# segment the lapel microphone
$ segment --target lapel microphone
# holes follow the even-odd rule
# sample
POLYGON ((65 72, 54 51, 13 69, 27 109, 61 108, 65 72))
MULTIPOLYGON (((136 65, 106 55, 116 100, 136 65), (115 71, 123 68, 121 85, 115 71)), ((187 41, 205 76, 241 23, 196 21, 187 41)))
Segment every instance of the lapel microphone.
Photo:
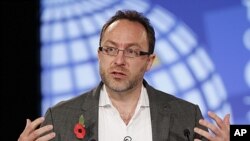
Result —
POLYGON ((123 141, 132 141, 132 138, 130 136, 126 136, 123 141))
POLYGON ((189 136, 190 136, 190 132, 189 129, 184 129, 184 135, 187 139, 187 141, 190 141, 189 136))

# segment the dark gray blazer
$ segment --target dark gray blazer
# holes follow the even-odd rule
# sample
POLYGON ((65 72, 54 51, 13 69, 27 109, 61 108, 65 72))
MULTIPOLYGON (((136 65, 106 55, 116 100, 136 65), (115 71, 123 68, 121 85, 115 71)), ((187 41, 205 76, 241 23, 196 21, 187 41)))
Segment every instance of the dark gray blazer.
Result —
MULTIPOLYGON (((196 138, 200 138, 198 135, 194 134, 193 129, 195 126, 199 126, 197 121, 202 118, 200 110, 198 106, 168 94, 155 89, 152 87, 144 80, 143 84, 146 87, 149 98, 151 118, 152 128, 152 133, 153 141, 188 141, 187 136, 184 135, 184 130, 187 129, 190 133, 189 137, 190 141, 196 138)), ((53 124, 56 137, 53 141, 75 141, 80 140, 76 138, 74 132, 74 127, 76 123, 78 123, 80 115, 83 115, 85 120, 85 125, 87 129, 87 133, 83 140, 86 141, 98 141, 98 108, 100 92, 103 83, 101 82, 98 87, 86 93, 76 97, 70 100, 59 103, 53 107, 48 109, 45 116, 45 120, 42 126, 49 124, 53 124)))

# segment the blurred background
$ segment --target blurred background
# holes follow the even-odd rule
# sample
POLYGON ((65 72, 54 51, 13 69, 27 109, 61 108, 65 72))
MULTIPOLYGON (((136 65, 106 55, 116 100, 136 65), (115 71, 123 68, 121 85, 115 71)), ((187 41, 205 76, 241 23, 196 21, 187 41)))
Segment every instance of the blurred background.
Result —
POLYGON ((188 1, 180 0, 170 0, 166 1, 158 0, 104 0, 100 1, 92 0, 35 0, 37 1, 13 2, 1 2, 1 10, 2 24, 1 28, 2 40, 1 45, 3 49, 1 66, 2 70, 1 104, 2 114, 1 118, 2 128, 6 133, 1 135, 1 140, 16 140, 25 126, 26 118, 34 119, 39 116, 44 115, 48 107, 55 105, 58 101, 66 100, 89 90, 96 86, 100 80, 98 72, 97 52, 100 29, 107 19, 119 9, 133 9, 143 13, 148 17, 155 28, 157 41, 155 51, 157 58, 151 71, 147 73, 145 79, 152 85, 161 90, 199 105, 205 118, 207 118, 207 111, 212 110, 222 117, 227 113, 231 113, 231 124, 249 124, 250 120, 250 23, 250 0, 224 0, 218 1, 214 0, 206 1, 192 0, 188 1))

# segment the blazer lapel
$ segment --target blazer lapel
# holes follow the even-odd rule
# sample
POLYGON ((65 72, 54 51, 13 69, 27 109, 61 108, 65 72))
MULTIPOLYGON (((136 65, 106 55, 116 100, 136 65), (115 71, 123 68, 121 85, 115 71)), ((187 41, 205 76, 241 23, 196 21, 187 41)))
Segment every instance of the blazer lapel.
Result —
POLYGON ((167 140, 169 136, 169 129, 171 125, 170 125, 172 120, 171 115, 171 111, 167 101, 162 101, 159 97, 155 96, 157 95, 157 91, 150 86, 148 85, 146 81, 144 81, 144 85, 146 88, 148 93, 150 106, 151 121, 152 127, 152 133, 153 141, 158 141, 167 140))
POLYGON ((102 82, 101 82, 98 87, 89 93, 87 98, 83 101, 82 107, 84 118, 85 116, 85 124, 88 134, 87 132, 87 136, 86 141, 97 141, 98 139, 98 116, 99 102, 100 90, 103 84, 102 82))
MULTIPOLYGON (((169 129, 171 125, 172 118, 171 113, 171 107, 169 106, 167 101, 163 101, 158 97, 154 95, 157 95, 157 91, 155 89, 148 85, 146 81, 144 79, 144 86, 146 87, 149 98, 150 108, 151 119, 152 129, 152 133, 153 141, 156 141, 167 140, 169 136, 169 129)), ((82 108, 83 114, 85 118, 85 122, 87 130, 87 136, 86 141, 98 140, 98 118, 99 100, 101 87, 103 86, 103 83, 101 82, 98 87, 89 93, 87 98, 83 101, 82 108)))

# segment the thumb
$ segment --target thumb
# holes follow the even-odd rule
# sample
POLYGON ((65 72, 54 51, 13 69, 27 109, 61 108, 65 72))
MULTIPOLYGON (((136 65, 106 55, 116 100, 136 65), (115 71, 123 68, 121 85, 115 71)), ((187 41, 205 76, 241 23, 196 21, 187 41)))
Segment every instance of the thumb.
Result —
POLYGON ((223 121, 226 125, 229 130, 230 126, 230 114, 228 114, 224 117, 223 121))
POLYGON ((26 128, 30 125, 31 121, 30 119, 26 119, 26 124, 25 128, 26 128))
POLYGON ((230 125, 230 114, 227 114, 224 118, 223 120, 226 125, 230 125))

